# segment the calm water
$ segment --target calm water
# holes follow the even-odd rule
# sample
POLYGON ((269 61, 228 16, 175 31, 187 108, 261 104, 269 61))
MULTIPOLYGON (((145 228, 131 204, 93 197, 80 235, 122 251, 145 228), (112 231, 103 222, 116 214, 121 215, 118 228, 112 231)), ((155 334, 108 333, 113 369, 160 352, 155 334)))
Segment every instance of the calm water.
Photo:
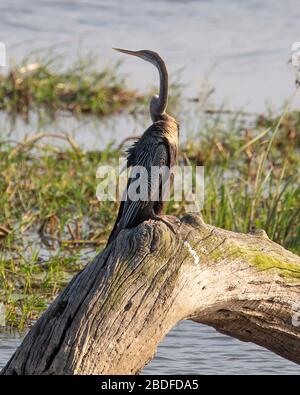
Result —
POLYGON ((150 48, 159 51, 167 62, 171 76, 177 71, 184 67, 182 78, 187 85, 188 94, 193 96, 198 94, 204 80, 208 77, 216 89, 215 98, 220 101, 227 97, 238 108, 246 106, 248 110, 261 110, 268 101, 280 106, 283 100, 291 96, 294 77, 291 67, 286 64, 291 55, 291 44, 300 40, 299 24, 300 14, 300 4, 298 0, 243 0, 216 0, 212 1, 198 0, 133 0, 126 2, 119 0, 70 0, 66 1, 34 0, 26 2, 19 0, 1 0, 0 5, 0 40, 7 45, 7 57, 14 62, 37 50, 46 50, 51 46, 57 54, 63 54, 67 61, 91 51, 99 56, 99 63, 107 64, 121 59, 125 60, 122 69, 127 73, 131 84, 140 89, 153 84, 156 74, 152 65, 115 53, 110 49, 114 46, 136 49, 150 48))
MULTIPOLYGON (((300 13, 300 4, 298 0, 266 0, 262 1, 246 0, 242 1, 234 0, 132 0, 127 2, 120 0, 70 0, 66 1, 34 0, 26 2, 22 0, 1 0, 0 5, 0 40, 6 44, 9 63, 16 63, 31 54, 48 54, 50 46, 56 55, 63 55, 65 64, 90 52, 98 55, 99 66, 108 65, 123 60, 120 72, 127 74, 129 85, 143 91, 157 83, 157 74, 152 65, 112 51, 113 46, 135 49, 149 48, 159 51, 167 62, 171 79, 176 80, 180 71, 180 79, 185 85, 185 98, 204 96, 212 86, 215 90, 210 101, 219 104, 224 103, 232 108, 250 111, 264 111, 268 104, 278 109, 293 94, 295 74, 293 68, 286 63, 292 54, 291 45, 300 39, 299 25, 300 13)), ((56 124, 38 125, 34 120, 27 126, 20 122, 13 126, 11 137, 17 139, 38 131, 58 131, 72 133, 80 144, 86 148, 102 147, 112 140, 119 142, 129 135, 140 134, 147 124, 122 116, 118 116, 105 123, 87 119, 78 122, 71 118, 59 119, 56 124)), ((188 118, 180 117, 182 136, 200 131, 188 118)), ((0 114, 0 132, 7 131, 7 122, 0 114)), ((294 106, 300 106, 300 95, 294 99, 294 106)))
MULTIPOLYGON (((136 49, 148 48, 160 51, 167 63, 172 77, 182 68, 181 79, 186 84, 185 97, 197 96, 207 89, 207 81, 216 88, 213 98, 214 102, 221 103, 226 98, 235 109, 244 108, 249 111, 263 111, 267 102, 279 107, 284 100, 290 97, 294 89, 294 74, 287 62, 291 55, 291 44, 300 40, 299 24, 300 14, 300 4, 298 0, 271 0, 259 1, 217 0, 211 1, 185 0, 132 0, 127 2, 120 0, 72 0, 64 1, 32 0, 28 2, 13 0, 0 0, 0 40, 7 45, 7 56, 11 62, 21 60, 31 52, 46 50, 51 46, 56 54, 63 54, 67 62, 91 51, 99 55, 99 64, 108 64, 124 58, 121 71, 127 74, 129 84, 142 91, 155 83, 156 74, 152 66, 134 59, 123 57, 110 49, 115 46, 136 49)), ((219 334, 210 328, 189 322, 182 322, 173 329, 160 346, 156 357, 144 370, 144 374, 157 373, 270 373, 274 374, 299 373, 299 367, 255 345, 240 342, 219 334)), ((74 133, 79 144, 97 147, 115 137, 118 139, 141 132, 141 124, 124 117, 115 117, 100 125, 90 119, 79 122, 69 118, 54 129, 74 133)), ((20 341, 19 337, 3 334, 0 337, 0 368, 6 362, 20 341)), ((18 138, 20 134, 36 132, 34 122, 24 128, 23 124, 14 126, 10 131, 12 138, 18 138)), ((8 126, 3 116, 0 120, 0 127, 3 132, 8 126)), ((46 129, 53 130, 53 125, 45 125, 46 129)), ((293 104, 299 106, 299 97, 293 104)), ((182 129, 188 128, 183 122, 182 129)))

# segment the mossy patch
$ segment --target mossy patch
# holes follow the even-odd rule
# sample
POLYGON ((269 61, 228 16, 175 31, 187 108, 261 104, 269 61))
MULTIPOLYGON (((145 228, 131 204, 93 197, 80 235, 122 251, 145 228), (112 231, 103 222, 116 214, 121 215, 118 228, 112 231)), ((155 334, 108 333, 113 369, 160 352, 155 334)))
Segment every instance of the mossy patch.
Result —
MULTIPOLYGON (((260 271, 276 271, 281 277, 293 279, 300 279, 300 264, 296 262, 288 262, 285 260, 279 258, 278 255, 275 257, 271 255, 275 253, 273 252, 266 253, 268 252, 253 251, 245 247, 239 246, 232 246, 226 251, 225 255, 229 255, 233 256, 237 259, 242 259, 246 262, 255 267, 260 271)), ((221 251, 218 252, 218 257, 222 255, 221 251)), ((217 259, 217 253, 214 257, 214 259, 217 259)))
POLYGON ((254 265, 260 270, 268 270, 275 269, 279 271, 282 277, 287 277, 296 279, 300 279, 300 265, 295 262, 287 262, 261 253, 259 254, 255 254, 253 258, 252 257, 250 262, 254 265))

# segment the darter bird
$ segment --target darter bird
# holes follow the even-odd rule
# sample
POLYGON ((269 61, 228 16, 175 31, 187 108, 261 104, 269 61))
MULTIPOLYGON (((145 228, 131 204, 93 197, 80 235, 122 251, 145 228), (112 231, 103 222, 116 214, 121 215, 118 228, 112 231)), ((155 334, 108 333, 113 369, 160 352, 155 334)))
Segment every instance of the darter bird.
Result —
MULTIPOLYGON (((151 174, 151 168, 155 166, 160 169, 171 169, 176 163, 178 151, 179 127, 177 121, 172 117, 166 113, 168 101, 168 75, 166 65, 158 53, 148 50, 133 51, 124 49, 113 48, 120 52, 138 57, 153 64, 158 70, 160 79, 159 95, 153 96, 150 102, 150 113, 153 123, 133 145, 127 152, 127 168, 131 167, 132 171, 136 166, 144 168, 148 178, 145 179, 144 183, 147 188, 147 199, 131 200, 127 194, 127 200, 122 200, 114 227, 108 240, 108 244, 114 240, 121 230, 134 227, 148 219, 159 220, 163 222, 175 233, 173 226, 170 222, 161 215, 164 204, 164 194, 163 190, 166 185, 170 186, 170 174, 168 171, 166 176, 162 174, 151 174), (152 196, 156 196, 155 200, 152 196)), ((132 185, 134 179, 129 177, 126 194, 132 185)))

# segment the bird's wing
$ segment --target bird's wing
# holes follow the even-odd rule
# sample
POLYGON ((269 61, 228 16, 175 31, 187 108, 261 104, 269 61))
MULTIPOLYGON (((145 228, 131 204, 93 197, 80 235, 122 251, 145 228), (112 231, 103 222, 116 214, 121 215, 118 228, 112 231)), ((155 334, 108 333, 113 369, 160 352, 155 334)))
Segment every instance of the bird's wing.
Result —
MULTIPOLYGON (((145 144, 144 149, 141 150, 137 156, 135 166, 139 166, 143 168, 144 172, 140 174, 139 178, 138 178, 141 190, 140 191, 140 195, 143 199, 134 200, 130 199, 130 196, 127 196, 127 200, 124 204, 122 212, 122 217, 120 223, 122 229, 133 226, 133 224, 138 223, 139 214, 150 204, 153 197, 159 198, 162 184, 160 175, 154 171, 151 175, 151 170, 152 166, 157 166, 159 167, 168 165, 168 150, 164 143, 160 141, 160 143, 145 144)), ((130 188, 137 179, 133 180, 131 177, 128 182, 127 192, 130 192, 130 188)))
POLYGON ((107 245, 114 239, 118 232, 118 229, 120 221, 122 217, 124 206, 125 201, 121 201, 118 213, 118 215, 113 228, 111 232, 108 240, 107 245))
MULTIPOLYGON (((127 160, 125 166, 121 169, 121 173, 132 166, 134 166, 134 164, 136 160, 136 148, 139 141, 137 139, 127 151, 127 160)), ((118 232, 118 230, 123 213, 125 201, 124 200, 124 195, 120 205, 115 223, 108 240, 107 244, 109 244, 115 237, 118 232)), ((128 188, 128 183, 127 185, 127 190, 128 188)))
MULTIPOLYGON (((141 138, 135 142, 133 144, 127 151, 127 167, 143 166, 149 170, 149 167, 151 170, 151 165, 161 165, 166 164, 168 167, 172 158, 172 153, 168 144, 168 141, 164 139, 163 135, 162 124, 159 122, 153 124, 146 130, 141 138)), ((132 226, 139 222, 137 220, 142 210, 146 207, 148 202, 139 200, 137 201, 128 200, 121 202, 117 218, 115 224, 108 241, 108 244, 115 238, 121 229, 132 226)), ((152 182, 158 189, 162 182, 152 182)), ((132 182, 132 179, 128 179, 127 190, 132 182)), ((152 188, 154 194, 155 188, 152 188)))
POLYGON ((127 168, 128 168, 134 165, 136 161, 136 158, 137 146, 139 142, 139 140, 136 140, 131 146, 131 147, 127 149, 127 168))

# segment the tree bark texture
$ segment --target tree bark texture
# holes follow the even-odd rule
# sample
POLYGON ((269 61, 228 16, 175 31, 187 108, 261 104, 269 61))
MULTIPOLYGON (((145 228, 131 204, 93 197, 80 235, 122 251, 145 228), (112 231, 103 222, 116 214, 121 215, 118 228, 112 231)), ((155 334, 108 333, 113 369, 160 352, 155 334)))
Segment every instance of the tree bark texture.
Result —
MULTIPOLYGON (((200 215, 186 215, 181 221, 176 235, 162 222, 149 220, 133 229, 122 231, 116 240, 97 256, 85 269, 78 273, 31 329, 1 374, 136 374, 152 359, 161 340, 179 320, 188 319, 214 327, 218 331, 242 340, 256 343, 300 365, 300 329, 295 318, 300 300, 300 258, 269 239, 262 230, 246 235, 220 229, 204 223, 200 215)), ((175 218, 169 217, 176 225, 175 218)))

